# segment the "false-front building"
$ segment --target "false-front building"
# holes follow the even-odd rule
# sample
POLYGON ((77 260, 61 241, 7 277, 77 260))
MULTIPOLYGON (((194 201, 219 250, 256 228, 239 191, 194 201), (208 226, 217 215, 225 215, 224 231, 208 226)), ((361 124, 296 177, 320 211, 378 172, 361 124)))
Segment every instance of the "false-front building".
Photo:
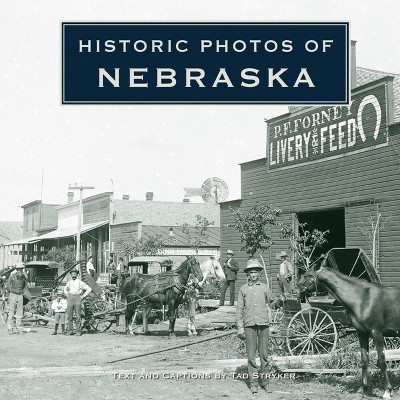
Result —
MULTIPOLYGON (((290 107, 290 112, 267 120, 266 158, 241 164, 241 187, 242 199, 221 204, 221 255, 228 249, 234 250, 243 270, 247 259, 246 253, 240 250, 242 245, 237 231, 228 225, 234 223, 230 207, 246 211, 256 203, 272 205, 284 211, 279 221, 292 225, 296 230, 299 223, 307 223, 308 229, 329 230, 328 241, 320 251, 324 252, 335 247, 361 247, 372 260, 373 257, 384 285, 400 285, 400 76, 357 67, 357 85, 353 87, 350 106, 290 107)), ((274 243, 271 248, 271 254, 263 254, 275 292, 277 292, 277 273, 280 262, 277 254, 284 250, 290 252, 289 240, 279 238, 279 229, 273 228, 272 233, 274 243)), ((246 275, 241 271, 237 288, 246 281, 246 275)))

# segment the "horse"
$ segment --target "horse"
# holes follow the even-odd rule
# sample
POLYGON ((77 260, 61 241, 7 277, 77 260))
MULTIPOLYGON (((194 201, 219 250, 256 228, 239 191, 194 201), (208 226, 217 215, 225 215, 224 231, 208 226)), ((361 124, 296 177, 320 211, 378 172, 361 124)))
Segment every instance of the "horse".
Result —
POLYGON ((159 273, 158 275, 135 274, 128 278, 122 288, 122 294, 125 295, 126 302, 125 321, 125 329, 127 334, 128 331, 132 334, 133 317, 136 311, 138 303, 142 301, 143 323, 144 334, 148 332, 147 321, 147 317, 151 309, 156 305, 164 304, 168 305, 169 323, 169 327, 168 331, 170 337, 175 336, 174 331, 177 309, 183 298, 190 273, 191 273, 199 280, 204 279, 199 264, 195 257, 188 257, 176 270, 159 273))
POLYGON ((368 384, 369 340, 371 336, 376 347, 378 358, 378 366, 383 373, 385 389, 383 399, 390 399, 394 391, 388 376, 384 352, 384 337, 394 337, 400 335, 400 287, 385 287, 379 284, 370 282, 345 275, 334 269, 327 267, 327 260, 322 256, 315 264, 313 268, 309 269, 298 281, 298 287, 301 293, 310 293, 316 291, 317 285, 322 287, 342 305, 346 311, 354 328, 357 332, 360 345, 362 369, 362 390, 365 394, 368 384))
POLYGON ((210 257, 202 262, 200 266, 203 276, 202 280, 199 282, 199 286, 202 287, 208 277, 214 278, 218 280, 220 282, 224 281, 226 278, 222 267, 219 261, 219 260, 214 257, 210 257))

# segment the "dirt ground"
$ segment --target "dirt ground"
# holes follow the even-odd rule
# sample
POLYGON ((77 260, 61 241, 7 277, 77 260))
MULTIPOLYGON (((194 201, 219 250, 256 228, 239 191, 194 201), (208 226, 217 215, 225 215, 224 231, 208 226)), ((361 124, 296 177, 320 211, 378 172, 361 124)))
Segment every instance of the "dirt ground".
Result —
MULTIPOLYGON (((113 361, 183 344, 187 344, 222 333, 205 331, 196 339, 188 338, 185 332, 177 332, 177 338, 169 339, 164 328, 159 326, 151 326, 149 335, 125 335, 121 328, 98 334, 85 334, 79 337, 75 336, 51 335, 53 330, 51 326, 30 325, 30 332, 19 335, 9 335, 5 327, 0 327, 1 352, 0 361, 0 399, 33 399, 41 400, 64 399, 127 399, 131 398, 150 399, 218 399, 222 398, 239 399, 259 398, 297 400, 341 399, 340 400, 360 399, 361 396, 355 393, 360 383, 360 377, 342 378, 337 377, 319 378, 312 376, 291 376, 278 375, 271 379, 267 392, 260 390, 258 394, 252 395, 249 390, 247 381, 242 374, 246 372, 246 363, 234 370, 215 360, 232 357, 220 339, 133 359, 111 363, 113 361)), ((382 389, 376 389, 365 399, 378 399, 382 394, 382 389)), ((392 375, 393 380, 400 385, 399 377, 392 375)), ((381 380, 377 379, 377 383, 381 388, 381 380)), ((394 398, 400 398, 397 392, 394 398)), ((239 342, 232 339, 232 344, 239 342)))

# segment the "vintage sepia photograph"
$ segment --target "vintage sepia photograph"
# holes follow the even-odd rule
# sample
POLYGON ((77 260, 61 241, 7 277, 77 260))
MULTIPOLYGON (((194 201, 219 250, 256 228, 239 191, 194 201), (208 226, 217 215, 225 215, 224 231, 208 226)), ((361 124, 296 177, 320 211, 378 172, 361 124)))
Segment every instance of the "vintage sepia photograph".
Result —
POLYGON ((1 134, 0 267, 0 399, 67 399, 248 399, 295 400, 400 398, 400 55, 399 51, 400 19, 398 2, 369 0, 351 2, 339 0, 226 1, 94 0, 49 1, 3 0, 0 18, 0 130, 1 134))

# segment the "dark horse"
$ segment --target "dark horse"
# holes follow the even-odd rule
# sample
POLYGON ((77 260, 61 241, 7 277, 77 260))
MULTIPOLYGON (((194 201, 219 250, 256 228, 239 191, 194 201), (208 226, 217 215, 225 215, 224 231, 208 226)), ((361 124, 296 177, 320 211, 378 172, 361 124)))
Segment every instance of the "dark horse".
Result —
POLYGON ((326 266, 326 260, 322 258, 299 279, 298 286, 302 293, 310 293, 316 291, 316 285, 321 286, 343 306, 347 313, 353 326, 357 331, 361 352, 363 392, 368 386, 369 340, 371 336, 376 347, 378 358, 378 365, 384 376, 385 386, 384 399, 389 399, 394 392, 388 376, 383 348, 385 336, 390 337, 399 336, 400 330, 400 288, 391 288, 348 276, 326 266))
POLYGON ((148 330, 147 323, 147 317, 150 311, 154 306, 163 304, 168 306, 169 322, 169 336, 174 336, 174 329, 177 309, 183 298, 188 280, 191 273, 195 275, 198 280, 202 280, 203 276, 199 263, 194 257, 188 257, 176 270, 160 273, 156 275, 136 274, 127 279, 122 289, 122 294, 126 297, 125 327, 126 331, 132 333, 133 317, 139 303, 142 303, 143 321, 143 329, 146 334, 148 330))

